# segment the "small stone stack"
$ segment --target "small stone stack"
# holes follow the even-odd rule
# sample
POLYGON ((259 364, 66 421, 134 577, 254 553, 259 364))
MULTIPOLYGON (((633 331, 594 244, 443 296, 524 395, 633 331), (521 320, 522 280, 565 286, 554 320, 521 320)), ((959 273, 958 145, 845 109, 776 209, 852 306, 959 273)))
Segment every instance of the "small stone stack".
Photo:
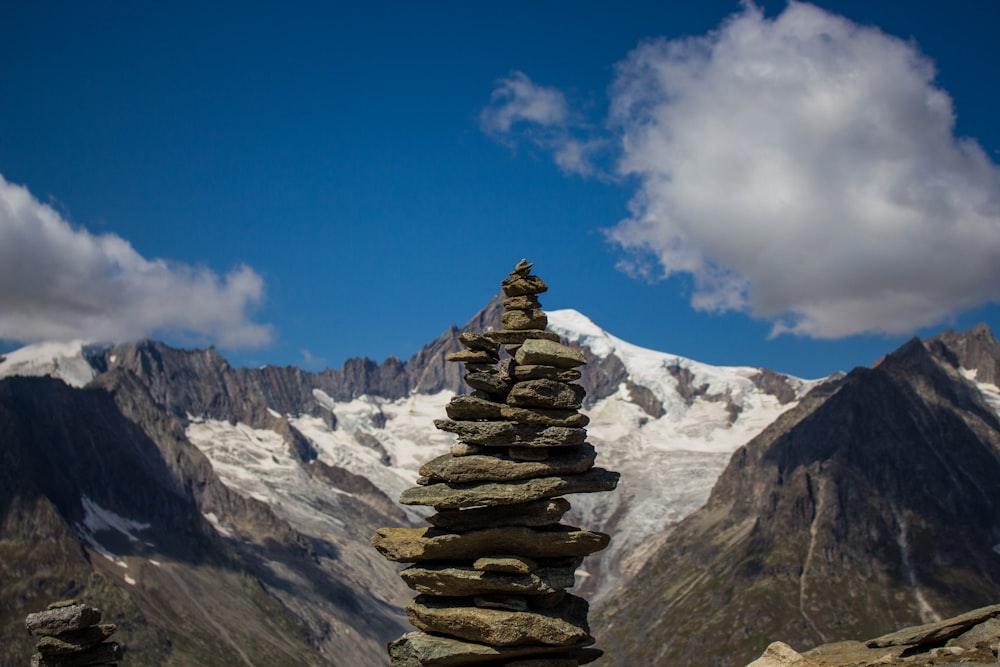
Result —
POLYGON ((102 665, 115 665, 122 657, 122 648, 118 643, 105 641, 115 632, 116 626, 112 624, 101 624, 102 613, 99 609, 67 600, 49 605, 46 611, 29 614, 25 620, 25 626, 31 635, 39 637, 36 646, 37 653, 32 654, 31 667, 86 667, 102 665))
POLYGON ((523 260, 501 284, 505 294, 502 330, 462 334, 458 339, 467 349, 448 356, 448 360, 466 363, 466 382, 475 390, 471 395, 454 397, 446 408, 448 419, 435 421, 437 428, 460 436, 450 453, 427 462, 420 470, 419 485, 402 493, 402 504, 434 506, 429 528, 381 528, 372 538, 373 545, 389 560, 414 564, 400 572, 405 582, 420 594, 405 607, 410 622, 419 629, 388 644, 392 667, 484 665, 519 667, 573 667, 593 661, 603 653, 593 648, 587 620, 588 602, 565 591, 575 584, 575 572, 586 556, 607 546, 610 536, 559 523, 571 506, 562 496, 571 493, 610 491, 616 487, 619 475, 593 466, 597 452, 586 440, 587 417, 579 412, 586 391, 578 383, 583 355, 560 342, 559 335, 545 330, 547 319, 536 296, 548 289, 543 281, 530 273, 532 265, 523 260))

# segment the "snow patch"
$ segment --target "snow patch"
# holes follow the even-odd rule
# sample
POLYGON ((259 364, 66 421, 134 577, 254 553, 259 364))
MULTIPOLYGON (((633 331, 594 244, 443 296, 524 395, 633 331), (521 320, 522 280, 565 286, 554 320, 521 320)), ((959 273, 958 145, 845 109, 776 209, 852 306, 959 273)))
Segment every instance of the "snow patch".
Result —
POLYGON ((140 538, 134 535, 134 531, 141 531, 149 528, 150 524, 131 520, 120 516, 109 510, 103 508, 85 495, 80 498, 84 511, 84 520, 74 524, 79 535, 93 550, 122 568, 129 567, 122 556, 113 553, 103 546, 97 538, 97 533, 104 531, 114 531, 123 535, 131 542, 139 542, 140 538))
POLYGON ((124 578, 125 583, 126 583, 133 586, 137 584, 136 580, 129 575, 125 573, 124 578))
POLYGON ((971 381, 976 385, 986 403, 992 407, 997 414, 1000 415, 1000 387, 992 383, 982 382, 978 380, 978 370, 972 369, 960 368, 959 371, 962 376, 971 381))
POLYGON ((35 343, 5 354, 4 359, 0 364, 0 378, 11 376, 42 377, 47 376, 63 380, 68 385, 75 387, 83 387, 95 377, 96 373, 84 356, 84 347, 88 344, 82 340, 62 343, 56 342, 35 343))

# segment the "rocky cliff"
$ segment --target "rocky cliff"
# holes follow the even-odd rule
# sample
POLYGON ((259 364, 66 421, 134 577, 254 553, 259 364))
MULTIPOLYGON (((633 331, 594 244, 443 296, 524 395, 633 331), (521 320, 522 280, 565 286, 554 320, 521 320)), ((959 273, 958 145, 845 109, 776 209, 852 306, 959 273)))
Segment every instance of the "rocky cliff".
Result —
POLYGON ((1000 422, 982 386, 967 379, 983 367, 987 377, 996 362, 996 342, 979 328, 963 335, 947 334, 925 342, 914 339, 870 368, 858 368, 839 381, 820 386, 734 454, 703 508, 682 521, 634 579, 599 611, 600 625, 613 644, 608 664, 739 666, 745 664, 777 638, 800 650, 834 640, 876 635, 907 624, 934 620, 1000 600, 1000 506, 1000 422))

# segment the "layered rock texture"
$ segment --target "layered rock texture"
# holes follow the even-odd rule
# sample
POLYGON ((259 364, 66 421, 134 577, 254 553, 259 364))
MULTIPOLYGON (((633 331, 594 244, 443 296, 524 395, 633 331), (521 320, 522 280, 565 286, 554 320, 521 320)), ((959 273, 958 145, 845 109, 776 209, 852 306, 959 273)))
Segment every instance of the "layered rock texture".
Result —
POLYGON ((1000 426, 996 387, 973 381, 979 368, 991 378, 997 345, 987 330, 977 328, 963 336, 950 334, 924 341, 914 339, 869 368, 858 368, 837 381, 819 387, 734 454, 705 506, 681 522, 635 577, 640 584, 621 591, 594 614, 607 638, 609 664, 732 667, 744 665, 778 638, 800 653, 818 645, 883 634, 904 625, 934 622, 1000 600, 1000 426))
POLYGON ((30 635, 37 637, 36 653, 31 656, 31 667, 95 667, 103 665, 116 665, 122 657, 122 646, 116 642, 106 641, 116 630, 115 624, 101 624, 102 612, 97 608, 68 600, 50 604, 47 610, 30 614, 25 618, 25 626, 30 635))
POLYGON ((1000 604, 973 610, 942 621, 906 628, 865 641, 848 640, 819 646, 802 654, 783 642, 773 642, 760 657, 746 667, 867 667, 873 665, 904 665, 908 667, 984 667, 997 665, 1000 648, 1000 604))
POLYGON ((448 361, 465 363, 465 380, 474 390, 470 395, 456 396, 446 406, 447 419, 434 422, 438 429, 460 436, 451 451, 421 466, 418 485, 401 493, 401 504, 431 506, 437 512, 428 518, 431 528, 382 528, 372 537, 373 546, 389 560, 411 564, 400 575, 419 595, 405 606, 408 619, 418 629, 388 644, 392 667, 407 667, 485 664, 530 667, 568 667, 591 662, 603 653, 591 647, 587 601, 566 591, 575 584, 575 572, 586 556, 607 547, 610 536, 560 523, 570 506, 562 495, 614 490, 619 474, 593 467, 597 452, 586 440, 587 417, 579 412, 586 392, 578 383, 584 355, 560 342, 558 335, 546 330, 547 320, 537 296, 548 288, 523 259, 501 285, 506 296, 500 329, 458 336, 465 349, 448 355, 448 361))

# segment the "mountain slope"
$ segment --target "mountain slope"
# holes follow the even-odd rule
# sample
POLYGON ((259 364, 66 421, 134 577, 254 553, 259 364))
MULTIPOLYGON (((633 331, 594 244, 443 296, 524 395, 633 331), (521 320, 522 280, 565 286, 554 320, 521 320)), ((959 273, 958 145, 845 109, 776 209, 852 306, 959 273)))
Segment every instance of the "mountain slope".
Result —
POLYGON ((682 522, 634 579, 635 585, 613 597, 596 614, 603 642, 610 644, 608 664, 743 666, 777 638, 799 649, 852 636, 868 636, 992 603, 1000 596, 1000 555, 993 549, 1000 541, 1000 425, 980 386, 967 379, 974 369, 960 367, 961 350, 971 348, 969 332, 962 338, 949 334, 924 343, 914 339, 870 369, 857 369, 837 382, 820 386, 736 453, 713 489, 707 504, 682 522))

